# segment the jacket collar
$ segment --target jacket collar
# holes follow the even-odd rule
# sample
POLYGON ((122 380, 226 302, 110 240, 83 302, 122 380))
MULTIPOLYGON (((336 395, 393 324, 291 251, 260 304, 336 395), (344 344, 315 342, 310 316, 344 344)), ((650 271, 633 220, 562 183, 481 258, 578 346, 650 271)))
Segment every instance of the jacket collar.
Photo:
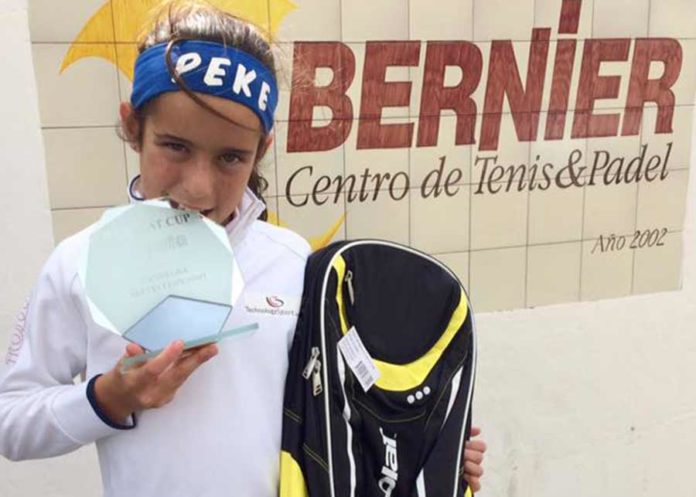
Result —
POLYGON ((240 203, 235 211, 231 221, 225 226, 228 236, 232 245, 235 245, 244 238, 248 230, 266 208, 266 205, 248 188, 246 188, 240 203))

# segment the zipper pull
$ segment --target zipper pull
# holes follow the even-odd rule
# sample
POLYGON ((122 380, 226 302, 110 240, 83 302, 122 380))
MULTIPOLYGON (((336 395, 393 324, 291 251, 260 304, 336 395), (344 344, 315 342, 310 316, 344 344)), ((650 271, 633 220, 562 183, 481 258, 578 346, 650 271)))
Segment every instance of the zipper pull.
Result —
POLYGON ((353 274, 351 270, 347 270, 344 280, 347 285, 351 305, 355 305, 355 298, 353 286, 352 282, 353 278, 353 274))
POLYGON ((318 360, 320 352, 318 347, 312 347, 311 352, 311 356, 302 373, 303 378, 309 379, 315 367, 315 364, 318 360))
POLYGON ((312 375, 313 396, 317 396, 321 394, 323 390, 321 375, 321 362, 318 360, 316 360, 314 368, 312 375))

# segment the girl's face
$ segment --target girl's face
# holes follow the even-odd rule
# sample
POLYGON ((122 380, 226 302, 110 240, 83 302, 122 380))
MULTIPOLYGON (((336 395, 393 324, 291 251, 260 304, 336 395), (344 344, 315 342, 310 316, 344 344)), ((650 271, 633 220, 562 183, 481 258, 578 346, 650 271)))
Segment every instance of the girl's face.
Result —
MULTIPOLYGON (((150 103, 144 121, 141 141, 135 148, 139 152, 141 178, 138 189, 145 198, 155 198, 167 195, 173 201, 174 205, 196 210, 217 223, 226 224, 239 204, 254 167, 270 143, 270 139, 264 139, 260 120, 251 110, 240 104, 224 99, 207 95, 198 94, 206 103, 227 117, 229 121, 215 115, 198 104, 183 92, 169 92, 161 95, 150 103)), ((130 104, 124 102, 121 106, 121 119, 128 138, 138 137, 140 129, 130 104)))

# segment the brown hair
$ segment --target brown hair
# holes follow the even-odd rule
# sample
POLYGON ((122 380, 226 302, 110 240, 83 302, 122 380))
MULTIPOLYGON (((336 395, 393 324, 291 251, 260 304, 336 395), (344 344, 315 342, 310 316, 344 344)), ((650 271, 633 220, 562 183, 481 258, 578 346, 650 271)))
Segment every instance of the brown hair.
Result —
MULTIPOLYGON (((171 48, 178 42, 186 40, 199 40, 216 42, 239 49, 253 56, 267 66, 273 76, 277 79, 275 59, 269 42, 270 36, 252 23, 235 16, 216 7, 203 0, 170 0, 163 3, 154 16, 148 30, 140 36, 138 44, 139 54, 157 44, 168 43, 166 58, 169 70, 181 89, 200 106, 226 120, 230 120, 210 106, 189 89, 176 72, 171 59, 171 48)), ((248 182, 248 188, 263 201, 263 194, 268 187, 268 183, 258 170, 259 157, 248 182)), ((134 116, 140 125, 140 135, 136 138, 139 144, 142 140, 143 125, 147 112, 147 103, 141 108, 134 111, 134 116)), ((259 218, 266 220, 269 214, 265 210, 259 218)))

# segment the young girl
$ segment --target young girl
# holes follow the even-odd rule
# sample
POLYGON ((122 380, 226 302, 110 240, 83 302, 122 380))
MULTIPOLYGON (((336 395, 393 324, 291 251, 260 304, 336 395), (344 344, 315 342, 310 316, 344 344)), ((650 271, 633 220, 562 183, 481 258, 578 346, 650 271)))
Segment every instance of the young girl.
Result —
MULTIPOLYGON (((95 441, 98 448, 105 496, 277 496, 284 382, 297 314, 258 313, 252 306, 236 305, 229 326, 258 322, 260 328, 250 335, 189 351, 176 341, 150 361, 123 374, 119 365, 125 357, 143 353, 141 348, 98 326, 92 319, 77 272, 77 262, 88 241, 91 227, 59 244, 43 269, 28 306, 24 343, 17 360, 0 381, 0 453, 13 460, 48 457, 63 454, 95 441), (82 373, 89 381, 74 385, 73 378, 82 373)), ((265 184, 256 167, 272 141, 273 115, 278 95, 272 50, 255 26, 200 2, 172 2, 156 19, 153 30, 140 42, 131 102, 120 104, 121 132, 140 157, 140 176, 131 189, 137 198, 170 197, 173 206, 197 210, 226 229, 245 280, 245 297, 275 295, 287 301, 300 301, 308 244, 298 235, 259 220, 266 210, 261 198, 265 184)), ((466 478, 477 491, 485 444, 474 440, 466 447, 466 478)))

